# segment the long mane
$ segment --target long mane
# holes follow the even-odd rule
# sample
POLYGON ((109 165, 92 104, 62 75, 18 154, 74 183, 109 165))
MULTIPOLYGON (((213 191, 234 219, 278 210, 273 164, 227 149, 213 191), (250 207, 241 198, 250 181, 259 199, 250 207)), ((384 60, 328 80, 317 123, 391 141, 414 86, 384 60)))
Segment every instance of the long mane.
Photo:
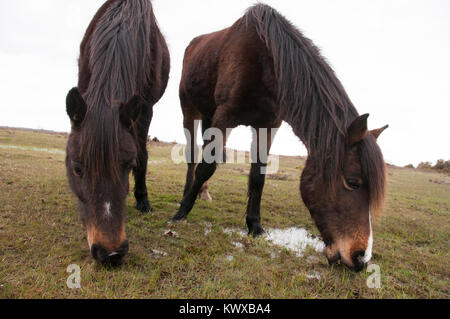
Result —
MULTIPOLYGON (((271 7, 263 4, 257 4, 248 9, 242 20, 246 27, 255 27, 260 38, 266 45, 273 58, 275 75, 277 80, 278 102, 280 106, 282 119, 289 123, 298 137, 302 140, 308 151, 309 159, 314 161, 317 175, 322 177, 327 185, 334 191, 344 165, 345 146, 347 127, 359 115, 334 72, 316 46, 298 30, 284 17, 271 7)), ((374 207, 380 206, 384 196, 385 172, 383 157, 373 137, 368 136, 359 145, 362 169, 368 184, 371 203, 374 207)))
POLYGON ((83 123, 81 150, 85 170, 93 177, 93 184, 98 177, 110 177, 117 182, 120 176, 119 149, 121 135, 118 107, 129 100, 135 94, 142 95, 145 87, 150 87, 151 53, 150 40, 154 19, 151 2, 147 0, 117 0, 108 2, 104 13, 97 20, 89 41, 88 67, 89 71, 89 84, 83 96, 88 106, 87 114, 83 123))

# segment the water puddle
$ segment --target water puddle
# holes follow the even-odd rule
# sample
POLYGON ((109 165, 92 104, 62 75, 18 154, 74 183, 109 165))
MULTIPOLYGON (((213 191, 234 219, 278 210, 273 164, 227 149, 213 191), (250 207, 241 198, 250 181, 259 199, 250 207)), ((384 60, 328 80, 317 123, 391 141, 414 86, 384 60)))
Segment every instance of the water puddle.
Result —
POLYGON ((307 230, 303 228, 292 227, 285 229, 269 229, 265 238, 270 242, 275 245, 279 246, 284 247, 289 250, 294 252, 298 257, 303 257, 304 252, 309 246, 313 249, 318 252, 322 252, 325 246, 323 242, 319 239, 312 236, 307 230))
POLYGON ((224 228, 223 231, 226 234, 233 235, 231 234, 236 234, 240 236, 246 236, 247 234, 247 232, 241 229, 237 228, 224 228))
POLYGON ((33 147, 22 146, 12 145, 6 145, 0 144, 0 149, 4 149, 9 150, 13 149, 16 150, 31 151, 44 152, 52 154, 60 154, 65 155, 66 152, 64 150, 58 149, 41 148, 33 147))
MULTIPOLYGON (((325 246, 322 240, 314 237, 305 229, 296 227, 290 227, 292 228, 280 229, 269 229, 263 238, 272 244, 281 247, 283 247, 295 253, 299 257, 303 257, 304 252, 309 246, 313 249, 318 252, 322 252, 325 246)), ((247 236, 247 232, 241 229, 237 228, 224 228, 223 232, 229 235, 236 234, 242 237, 247 236)), ((309 262, 313 262, 312 260, 309 262)))
MULTIPOLYGON (((58 149, 42 148, 27 146, 10 145, 0 144, 0 149, 11 150, 33 151, 38 152, 43 152, 53 154, 57 154, 64 155, 66 154, 65 150, 58 149)), ((161 160, 149 160, 148 163, 150 165, 158 165, 163 164, 168 162, 169 161, 163 159, 161 160)))

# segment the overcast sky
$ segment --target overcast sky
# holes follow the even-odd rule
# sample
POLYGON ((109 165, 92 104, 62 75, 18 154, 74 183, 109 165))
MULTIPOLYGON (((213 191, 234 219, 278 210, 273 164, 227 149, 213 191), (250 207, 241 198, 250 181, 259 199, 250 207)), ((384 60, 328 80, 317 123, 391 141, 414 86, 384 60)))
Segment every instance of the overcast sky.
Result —
MULTIPOLYGON (((387 161, 399 165, 450 158, 450 1, 444 0, 372 0, 320 0, 310 1, 266 0, 267 4, 271 5, 290 20, 319 47, 338 75, 359 113, 370 113, 369 127, 374 129, 389 123, 390 128, 381 135, 379 142, 387 161)), ((70 124, 65 112, 65 97, 69 89, 77 84, 77 61, 81 39, 90 21, 104 0, 0 0, 0 126, 39 128, 60 131, 70 131, 70 124)), ((255 0, 153 0, 154 11, 170 49, 172 65, 169 85, 162 100, 155 106, 150 135, 165 141, 185 143, 182 126, 182 117, 178 96, 178 88, 184 51, 191 39, 198 35, 226 28, 236 21, 255 0)), ((306 155, 306 150, 287 124, 283 124, 274 142, 271 154, 306 155)), ((240 127, 232 132, 228 147, 244 150, 249 149, 251 136, 248 128, 240 127)))

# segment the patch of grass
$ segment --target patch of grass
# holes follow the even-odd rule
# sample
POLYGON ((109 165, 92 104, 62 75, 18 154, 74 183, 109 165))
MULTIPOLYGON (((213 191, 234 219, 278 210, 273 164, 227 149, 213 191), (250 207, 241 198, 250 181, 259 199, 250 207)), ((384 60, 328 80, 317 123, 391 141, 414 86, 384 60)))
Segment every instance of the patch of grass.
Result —
MULTIPOLYGON (((379 265, 381 270, 381 289, 369 289, 365 283, 370 274, 364 271, 356 274, 340 266, 328 266, 326 259, 312 249, 307 250, 301 259, 292 252, 272 245, 263 239, 224 233, 223 229, 232 227, 245 231, 245 218, 248 164, 222 164, 209 183, 214 202, 198 201, 186 222, 173 225, 166 223, 177 210, 182 194, 186 169, 185 165, 174 165, 170 159, 171 144, 151 143, 149 147, 150 159, 148 178, 149 196, 155 211, 148 215, 143 215, 134 209, 134 199, 131 193, 128 198, 127 236, 130 242, 130 252, 123 266, 113 269, 97 265, 89 255, 85 233, 79 220, 75 199, 69 189, 65 175, 64 154, 26 149, 0 149, 0 298, 296 298, 448 298, 450 284, 449 257, 450 211, 450 184, 432 181, 450 181, 448 176, 432 172, 390 167, 388 171, 388 192, 385 215, 374 224, 374 256, 372 262, 379 265), (65 283, 69 274, 65 271, 71 263, 81 266, 81 289, 68 289, 65 283), (177 232, 177 237, 163 236, 168 229, 177 232)), ((320 235, 299 196, 298 185, 305 159, 297 157, 280 157, 280 172, 267 179, 261 206, 263 226, 267 229, 302 226, 315 235, 320 235)), ((65 150, 66 135, 2 128, 0 132, 0 144, 65 150)))

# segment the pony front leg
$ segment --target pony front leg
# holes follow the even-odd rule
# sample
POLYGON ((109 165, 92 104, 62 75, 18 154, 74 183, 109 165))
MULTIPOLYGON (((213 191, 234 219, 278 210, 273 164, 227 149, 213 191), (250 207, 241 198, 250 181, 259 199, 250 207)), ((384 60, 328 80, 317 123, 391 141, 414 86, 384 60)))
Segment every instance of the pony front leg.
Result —
MULTIPOLYGON (((272 131, 271 129, 266 129, 266 137, 259 135, 264 132, 254 130, 253 143, 256 143, 256 159, 252 154, 252 162, 249 176, 248 189, 248 198, 246 222, 250 235, 257 237, 265 233, 265 232, 261 225, 260 216, 260 204, 265 181, 265 176, 269 153, 274 136, 276 131, 272 131), (265 142, 265 145, 261 145, 260 141, 265 142)), ((271 125, 267 125, 267 127, 274 127, 278 129, 282 122, 276 122, 271 125)))
POLYGON ((141 150, 138 156, 139 160, 137 166, 134 170, 135 186, 134 194, 136 199, 136 209, 143 213, 147 213, 151 212, 152 208, 148 198, 148 195, 146 183, 146 174, 147 168, 148 154, 145 143, 140 146, 145 149, 141 150))
POLYGON ((246 223, 249 231, 248 234, 257 237, 265 233, 265 232, 261 225, 260 220, 260 204, 263 190, 265 182, 265 174, 261 173, 261 169, 267 165, 259 162, 257 163, 252 163, 250 172, 249 176, 248 193, 248 202, 246 214, 246 223))
POLYGON ((133 170, 135 181, 135 188, 134 193, 136 200, 136 209, 143 213, 147 213, 151 212, 152 208, 148 198, 148 195, 146 183, 146 177, 148 158, 147 144, 147 140, 148 132, 152 117, 153 113, 152 108, 149 104, 147 107, 147 112, 142 112, 136 123, 136 131, 138 142, 138 151, 137 166, 133 170))

